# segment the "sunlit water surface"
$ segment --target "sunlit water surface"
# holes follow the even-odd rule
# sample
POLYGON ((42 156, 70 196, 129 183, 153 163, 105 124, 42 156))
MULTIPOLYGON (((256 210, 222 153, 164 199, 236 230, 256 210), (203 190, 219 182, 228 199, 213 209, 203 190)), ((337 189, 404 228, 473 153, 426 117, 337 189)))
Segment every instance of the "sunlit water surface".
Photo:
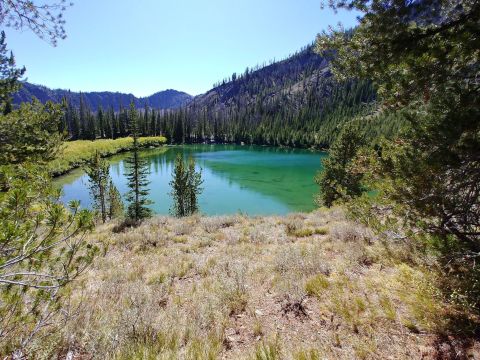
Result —
MULTIPOLYGON (((169 183, 172 177, 174 159, 179 152, 195 158, 198 169, 202 169, 203 191, 199 199, 201 213, 209 215, 241 213, 252 215, 283 214, 293 212, 313 210, 315 206, 313 201, 314 195, 318 190, 318 186, 314 183, 314 177, 317 171, 321 169, 321 159, 327 156, 326 153, 303 150, 254 146, 218 145, 189 145, 160 148, 142 151, 142 155, 149 163, 150 198, 154 203, 150 206, 156 214, 168 214, 172 204, 169 183)), ((92 202, 88 187, 88 178, 82 169, 77 169, 55 180, 57 185, 63 187, 62 201, 67 202, 74 199, 80 200, 83 207, 91 207, 92 202)), ((110 166, 110 173, 113 181, 123 196, 128 190, 125 175, 126 170, 124 161, 130 154, 124 153, 108 159, 110 166)))

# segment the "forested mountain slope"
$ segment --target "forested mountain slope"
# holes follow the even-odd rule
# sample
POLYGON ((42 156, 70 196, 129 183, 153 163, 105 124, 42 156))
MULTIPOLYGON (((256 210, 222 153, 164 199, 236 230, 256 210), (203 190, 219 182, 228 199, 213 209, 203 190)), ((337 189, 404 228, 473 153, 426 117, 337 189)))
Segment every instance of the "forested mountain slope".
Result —
POLYGON ((248 69, 241 75, 234 74, 203 95, 197 96, 183 108, 160 115, 163 119, 160 123, 164 124, 167 137, 176 143, 205 141, 247 143, 301 147, 314 146, 321 147, 328 146, 336 135, 340 126, 360 113, 371 111, 376 95, 372 85, 367 81, 351 81, 340 84, 334 80, 329 69, 329 62, 314 52, 313 46, 309 46, 287 59, 253 70, 248 69))
MULTIPOLYGON (((370 81, 352 80, 340 83, 333 78, 327 60, 316 53, 311 45, 285 59, 265 66, 247 70, 241 75, 235 74, 219 83, 211 90, 194 98, 171 89, 145 98, 136 99, 133 95, 107 92, 79 94, 61 90, 54 90, 26 83, 23 88, 15 97, 15 102, 26 101, 33 95, 43 102, 50 100, 58 102, 66 97, 68 106, 62 129, 69 131, 71 139, 115 138, 127 136, 129 127, 127 109, 131 99, 141 111, 139 127, 143 136, 165 135, 171 143, 199 143, 203 142, 256 144, 263 145, 324 148, 329 146, 336 137, 344 123, 362 115, 368 115, 375 112, 376 91, 370 81), (106 111, 99 111, 100 106, 106 111)), ((393 134, 400 125, 393 119, 370 117, 361 127, 370 136, 393 134)))
POLYGON ((105 109, 112 106, 116 112, 123 106, 127 107, 132 99, 137 107, 143 107, 147 105, 153 108, 160 109, 172 109, 180 107, 184 105, 190 101, 193 97, 185 93, 171 89, 158 92, 148 97, 138 98, 132 94, 128 94, 116 92, 88 92, 80 93, 67 90, 57 89, 49 89, 47 87, 24 82, 22 88, 13 96, 14 104, 18 105, 22 102, 29 102, 34 96, 43 103, 48 101, 52 101, 57 103, 61 102, 64 97, 76 107, 80 106, 80 97, 83 95, 86 105, 95 112, 101 107, 105 109))

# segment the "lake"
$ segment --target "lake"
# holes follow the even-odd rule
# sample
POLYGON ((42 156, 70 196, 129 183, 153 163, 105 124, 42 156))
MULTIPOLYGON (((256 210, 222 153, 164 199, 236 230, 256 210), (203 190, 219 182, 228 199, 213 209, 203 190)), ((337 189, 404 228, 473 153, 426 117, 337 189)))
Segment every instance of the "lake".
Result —
MULTIPOLYGON (((318 186, 314 182, 315 173, 321 168, 321 159, 328 155, 323 152, 315 152, 306 150, 251 146, 227 145, 185 145, 143 150, 140 155, 148 161, 150 173, 149 178, 150 199, 155 202, 150 206, 156 214, 168 214, 172 203, 169 183, 172 177, 174 159, 179 152, 195 158, 198 170, 202 168, 203 192, 199 198, 200 212, 207 215, 229 214, 241 212, 250 215, 286 214, 291 212, 310 211, 315 208, 313 197, 318 190, 318 186)), ((80 200, 83 207, 90 207, 92 202, 88 191, 88 178, 82 169, 76 169, 68 174, 55 179, 55 183, 63 189, 62 202, 67 202, 74 199, 80 200)), ((125 160, 130 154, 124 153, 109 158, 111 178, 123 196, 128 190, 125 177, 125 160)))

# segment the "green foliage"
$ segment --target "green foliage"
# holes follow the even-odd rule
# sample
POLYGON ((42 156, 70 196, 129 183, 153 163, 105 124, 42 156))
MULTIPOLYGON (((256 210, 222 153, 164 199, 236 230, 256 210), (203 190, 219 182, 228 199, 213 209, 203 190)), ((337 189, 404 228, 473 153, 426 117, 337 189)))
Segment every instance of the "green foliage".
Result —
POLYGON ((468 303, 470 308, 480 312, 480 298, 478 262, 480 246, 480 139, 478 70, 479 66, 479 39, 480 3, 475 0, 452 2, 444 0, 434 1, 404 2, 388 4, 382 1, 350 0, 329 2, 333 8, 355 9, 363 13, 359 26, 352 32, 346 33, 341 29, 317 38, 317 49, 327 55, 333 55, 334 71, 338 78, 358 77, 375 81, 383 106, 382 111, 395 111, 406 125, 395 139, 382 142, 370 155, 370 159, 363 164, 371 183, 378 192, 374 198, 363 198, 352 208, 357 215, 367 220, 380 216, 379 227, 399 235, 415 239, 437 252, 444 274, 442 286, 450 298, 462 299, 461 303, 468 303))
MULTIPOLYGON (((11 93, 19 88, 18 80, 25 71, 16 69, 13 56, 6 57, 5 35, 2 31, 0 42, 0 107, 3 111, 0 117, 0 346, 0 353, 11 358, 24 358, 26 349, 34 338, 47 327, 52 325, 62 316, 68 316, 68 307, 62 306, 69 293, 68 284, 79 276, 92 261, 98 249, 85 241, 85 236, 93 227, 93 214, 87 210, 81 210, 79 202, 70 202, 68 210, 59 202, 60 192, 54 188, 44 165, 55 156, 62 139, 60 132, 62 115, 61 106, 49 103, 42 105, 37 101, 23 105, 17 110, 11 109, 9 102, 11 93)), ((2 3, 2 18, 0 22, 22 27, 23 21, 27 21, 33 30, 39 23, 47 24, 57 20, 29 19, 29 15, 37 13, 38 7, 30 2, 23 4, 12 1, 7 4, 2 3), (22 24, 11 23, 16 17, 22 24)), ((45 5, 39 13, 50 7, 45 5)), ((38 31, 48 31, 47 27, 38 31)), ((59 24, 64 21, 58 18, 59 24)))
POLYGON ((187 204, 186 206, 187 198, 186 194, 187 192, 187 184, 188 172, 185 166, 182 154, 178 154, 174 165, 173 178, 170 183, 172 190, 171 194, 173 198, 173 206, 170 211, 173 215, 178 217, 182 217, 187 215, 187 204))
POLYGON ((89 177, 90 189, 90 193, 94 202, 94 208, 99 214, 103 222, 105 223, 107 219, 113 219, 123 215, 123 204, 120 193, 113 183, 110 176, 109 169, 109 163, 101 158, 99 152, 96 152, 88 164, 86 169, 86 173, 89 177))
POLYGON ((85 242, 85 235, 93 226, 93 216, 89 211, 79 209, 79 202, 72 202, 67 210, 59 201, 59 192, 52 187, 50 178, 39 166, 25 163, 18 165, 2 165, 0 169, 4 189, 0 194, 0 281, 0 353, 7 354, 25 348, 36 334, 53 323, 56 316, 60 316, 64 297, 68 295, 67 284, 81 274, 91 262, 98 249, 85 242))
POLYGON ((148 164, 145 160, 141 158, 139 153, 140 149, 138 138, 138 125, 137 121, 138 115, 135 106, 133 102, 130 104, 129 119, 128 125, 132 135, 133 139, 132 156, 126 160, 127 173, 125 175, 128 181, 128 186, 130 189, 126 196, 128 202, 127 215, 130 220, 136 223, 151 216, 151 210, 147 206, 152 203, 148 198, 149 189, 147 189, 148 183, 147 176, 149 172, 148 164))
POLYGON ((378 88, 378 93, 387 106, 401 106, 422 99, 427 101, 448 91, 449 86, 453 86, 452 90, 457 91, 461 88, 472 90, 476 89, 476 73, 478 76, 478 27, 480 4, 475 0, 465 0, 459 4, 445 0, 433 1, 403 2, 392 4, 386 4, 381 0, 333 0, 328 3, 334 8, 347 9, 354 9, 362 13, 360 24, 353 32, 346 32, 341 29, 320 35, 317 40, 317 50, 326 55, 332 55, 333 70, 338 79, 344 79, 353 77, 373 80, 378 88))
POLYGON ((26 70, 23 68, 19 69, 15 67, 15 59, 12 53, 8 54, 7 46, 6 41, 6 36, 4 31, 2 31, 0 37, 0 102, 2 105, 2 112, 7 113, 9 112, 4 109, 5 105, 10 105, 11 94, 18 90, 20 87, 19 79, 23 76, 26 70))
POLYGON ((341 131, 337 139, 333 144, 330 150, 328 159, 323 160, 323 170, 316 175, 315 180, 320 187, 320 193, 317 197, 317 202, 321 205, 329 207, 333 205, 335 201, 342 200, 344 201, 360 195, 365 190, 361 184, 362 174, 358 172, 354 166, 354 159, 361 146, 365 145, 365 139, 360 130, 358 122, 350 122, 345 125, 341 131))
POLYGON ((170 184, 172 188, 173 206, 171 210, 172 214, 178 217, 188 216, 198 212, 198 197, 202 191, 201 184, 202 186, 203 181, 201 177, 201 171, 195 171, 195 162, 193 158, 189 159, 186 165, 182 154, 178 154, 174 164, 173 178, 170 184))
POLYGON ((61 115, 61 107, 51 104, 43 105, 35 101, 31 104, 24 104, 20 108, 0 117, 1 150, 0 163, 0 255, 0 353, 7 354, 16 351, 19 355, 35 335, 54 322, 55 317, 59 315, 63 305, 63 298, 68 295, 67 285, 85 270, 91 261, 97 250, 85 241, 85 235, 93 227, 93 217, 89 211, 80 209, 78 202, 72 202, 67 210, 59 201, 60 192, 52 187, 50 176, 45 172, 44 164, 56 154, 62 140, 57 128, 61 115))
POLYGON ((85 171, 89 179, 89 188, 94 204, 94 208, 99 214, 103 222, 106 222, 108 214, 107 210, 108 204, 108 191, 107 186, 112 186, 109 173, 109 165, 107 161, 103 160, 97 151, 88 164, 85 171))
POLYGON ((34 161, 44 161, 53 159, 62 141, 62 137, 58 130, 62 115, 61 106, 50 103, 43 105, 36 100, 31 103, 22 104, 18 110, 14 110, 6 115, 0 114, 0 164, 11 163, 22 163, 28 159, 34 161))
POLYGON ((224 107, 220 107, 214 102, 166 113, 160 118, 160 129, 172 143, 216 142, 221 143, 240 143, 275 146, 312 147, 322 148, 328 147, 335 138, 342 125, 358 114, 369 114, 372 110, 371 104, 375 97, 375 92, 369 81, 347 81, 340 83, 315 73, 315 67, 298 66, 304 71, 299 73, 292 70, 283 75, 279 82, 295 87, 288 79, 297 77, 303 91, 287 91, 272 98, 271 92, 281 91, 268 82, 273 80, 267 75, 262 79, 260 72, 248 80, 236 81, 235 87, 240 87, 224 107), (319 76, 318 80, 312 84, 310 77, 319 76), (255 100, 250 99, 251 94, 259 94, 255 100))
POLYGON ((402 136, 402 141, 397 143, 389 142, 385 143, 378 158, 378 170, 373 174, 383 181, 381 195, 397 203, 406 205, 398 209, 406 220, 413 226, 419 226, 435 236, 445 237, 452 234, 465 246, 474 251, 480 252, 480 127, 478 120, 480 113, 479 108, 463 106, 447 95, 446 99, 438 97, 427 105, 414 109, 410 108, 404 112, 412 127, 402 136))
MULTIPOLYGON (((85 140, 70 141, 63 144, 56 158, 49 162, 48 167, 50 171, 53 175, 59 175, 87 163, 97 151, 103 157, 105 157, 126 151, 130 151, 133 147, 133 137, 126 137, 113 140, 109 139, 91 141, 85 140)), ((166 138, 159 136, 158 137, 138 138, 138 146, 141 148, 158 147, 166 143, 166 138)))
POLYGON ((193 158, 194 157, 190 157, 188 161, 188 174, 187 179, 188 199, 188 203, 187 210, 188 208, 188 213, 193 214, 199 211, 198 202, 198 197, 201 193, 203 189, 202 190, 201 186, 203 182, 201 175, 201 171, 196 172, 195 167, 195 162, 193 158))
POLYGON ((108 188, 108 215, 110 219, 113 219, 118 218, 123 216, 124 212, 124 207, 120 192, 118 190, 115 186, 111 180, 110 181, 108 188))

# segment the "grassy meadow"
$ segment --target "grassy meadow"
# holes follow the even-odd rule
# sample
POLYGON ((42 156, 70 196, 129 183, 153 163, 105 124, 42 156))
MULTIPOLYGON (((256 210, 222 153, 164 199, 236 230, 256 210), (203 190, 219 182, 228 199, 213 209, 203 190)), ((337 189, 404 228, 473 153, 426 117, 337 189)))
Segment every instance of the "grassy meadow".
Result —
MULTIPOLYGON (((133 138, 127 137, 128 138, 110 139, 105 139, 92 141, 86 140, 81 140, 66 142, 64 144, 55 160, 51 161, 49 164, 50 171, 54 176, 63 174, 86 163, 97 151, 104 157, 130 150, 133 144, 133 138)), ((142 147, 155 147, 164 145, 166 142, 166 138, 162 136, 155 137, 143 137, 139 138, 139 142, 142 147)))
POLYGON ((444 301, 435 283, 434 260, 417 253, 413 247, 403 242, 382 243, 369 229, 347 219, 341 208, 304 213, 292 214, 287 216, 249 217, 241 215, 209 217, 194 216, 180 219, 169 217, 155 217, 144 222, 140 227, 116 233, 114 223, 99 226, 90 238, 104 250, 88 272, 74 284, 71 303, 72 314, 56 332, 52 331, 39 339, 33 348, 38 359, 56 357, 60 348, 69 359, 252 359, 261 360, 289 359, 300 360, 329 359, 444 359, 455 353, 460 359, 480 354, 480 344, 461 337, 443 335, 451 320, 459 314, 444 301))

